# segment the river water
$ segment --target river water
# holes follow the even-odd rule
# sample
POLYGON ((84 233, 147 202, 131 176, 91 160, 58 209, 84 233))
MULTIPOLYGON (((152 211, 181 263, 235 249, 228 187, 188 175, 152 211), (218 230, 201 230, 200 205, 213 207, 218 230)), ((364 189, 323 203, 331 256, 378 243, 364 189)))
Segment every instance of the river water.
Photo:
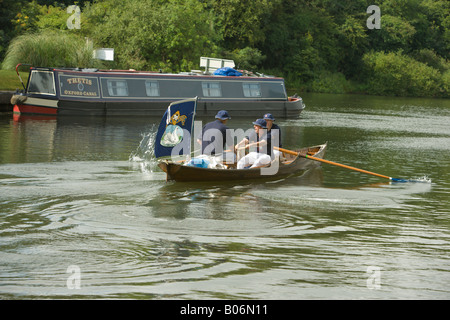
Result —
MULTIPOLYGON (((415 179, 414 183, 391 183, 385 179, 326 164, 300 175, 275 181, 236 183, 166 183, 164 173, 156 167, 151 148, 159 119, 140 117, 63 117, 59 118, 23 117, 16 119, 9 112, 0 115, 0 298, 11 299, 284 299, 450 299, 450 100, 369 97, 356 95, 329 95, 307 94, 303 96, 307 107, 299 119, 276 119, 283 131, 283 146, 289 149, 328 142, 326 159, 398 178, 415 179)), ((232 116, 229 127, 248 129, 254 119, 240 119, 232 116)))

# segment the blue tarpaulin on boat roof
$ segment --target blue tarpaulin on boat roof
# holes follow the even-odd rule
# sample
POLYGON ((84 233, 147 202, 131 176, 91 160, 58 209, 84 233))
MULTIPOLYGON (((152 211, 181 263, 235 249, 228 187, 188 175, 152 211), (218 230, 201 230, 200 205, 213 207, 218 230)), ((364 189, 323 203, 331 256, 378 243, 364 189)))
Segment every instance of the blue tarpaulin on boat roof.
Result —
POLYGON ((228 67, 222 67, 224 68, 220 68, 213 72, 215 73, 212 74, 216 75, 229 76, 242 76, 242 73, 232 68, 228 67))

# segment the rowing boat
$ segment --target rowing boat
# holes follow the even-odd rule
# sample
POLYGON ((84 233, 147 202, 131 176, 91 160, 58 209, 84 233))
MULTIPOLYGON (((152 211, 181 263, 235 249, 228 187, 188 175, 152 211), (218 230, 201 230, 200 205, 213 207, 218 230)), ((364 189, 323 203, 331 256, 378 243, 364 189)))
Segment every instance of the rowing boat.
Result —
POLYGON ((167 181, 191 182, 198 181, 213 181, 217 182, 224 181, 250 180, 257 179, 276 179, 300 173, 312 168, 319 166, 320 162, 308 159, 299 155, 308 155, 317 158, 323 158, 326 150, 327 144, 303 148, 295 151, 300 153, 296 155, 283 153, 278 163, 272 162, 271 166, 276 169, 269 171, 270 167, 264 167, 244 169, 237 169, 235 164, 228 165, 224 164, 221 168, 205 168, 186 165, 186 161, 180 161, 160 160, 158 165, 166 174, 167 181), (267 174, 273 172, 273 174, 267 174))
POLYGON ((216 157, 211 157, 212 163, 198 156, 191 159, 192 139, 192 134, 197 106, 198 97, 177 101, 170 104, 162 118, 155 139, 154 153, 160 167, 167 175, 167 180, 184 181, 212 181, 217 182, 239 180, 268 179, 276 179, 298 173, 320 165, 321 162, 388 179, 394 182, 417 182, 422 180, 416 180, 393 178, 388 176, 323 159, 327 143, 294 151, 273 146, 273 149, 283 154, 266 166, 261 167, 237 169, 235 164, 217 163, 216 157), (179 160, 173 160, 181 157, 185 159, 179 160))
MULTIPOLYGON (((326 144, 303 148, 295 152, 284 149, 277 149, 283 153, 267 166, 244 169, 237 169, 236 162, 230 164, 217 162, 216 158, 210 158, 206 166, 191 165, 193 160, 204 160, 199 157, 191 158, 193 130, 198 98, 194 98, 177 101, 170 104, 162 118, 155 137, 154 151, 155 157, 158 161, 158 166, 166 173, 168 181, 216 181, 214 182, 241 180, 266 179, 274 179, 298 173, 320 165, 321 163, 307 158, 309 156, 320 159, 324 157, 326 144)), ((194 133, 195 138, 199 135, 194 133)))

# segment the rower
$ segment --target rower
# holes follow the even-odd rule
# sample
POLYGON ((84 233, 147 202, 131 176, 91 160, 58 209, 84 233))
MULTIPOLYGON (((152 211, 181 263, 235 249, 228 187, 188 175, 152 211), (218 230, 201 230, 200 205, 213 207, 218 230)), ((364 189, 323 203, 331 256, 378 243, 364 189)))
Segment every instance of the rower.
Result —
MULTIPOLYGON (((278 141, 279 144, 278 147, 282 147, 281 135, 281 131, 280 127, 276 124, 274 123, 275 119, 271 113, 266 113, 263 118, 266 122, 267 126, 267 130, 268 134, 270 134, 272 141, 278 141)), ((273 153, 275 157, 281 156, 281 152, 277 150, 273 150, 273 153)))
POLYGON ((243 169, 250 166, 250 168, 257 167, 266 166, 270 164, 272 159, 271 158, 272 151, 271 141, 271 137, 267 133, 267 125, 265 119, 257 119, 253 124, 254 126, 255 134, 253 138, 245 138, 235 146, 237 153, 241 150, 249 149, 250 152, 239 160, 237 164, 237 169, 243 169), (256 151, 252 151, 251 152, 252 148, 256 148, 256 151))
POLYGON ((197 141, 201 146, 202 151, 202 155, 215 156, 219 158, 227 163, 235 163, 235 154, 232 152, 224 152, 226 146, 228 149, 232 149, 234 139, 226 123, 231 118, 226 110, 219 110, 215 117, 216 120, 208 123, 202 128, 201 138, 200 136, 197 141))

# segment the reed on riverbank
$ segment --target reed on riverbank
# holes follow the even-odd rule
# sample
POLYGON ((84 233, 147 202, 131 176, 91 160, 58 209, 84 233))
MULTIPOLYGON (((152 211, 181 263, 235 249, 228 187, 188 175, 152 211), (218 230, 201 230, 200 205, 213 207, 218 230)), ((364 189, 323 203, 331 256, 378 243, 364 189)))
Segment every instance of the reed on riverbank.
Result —
POLYGON ((23 63, 30 64, 34 66, 53 67, 87 67, 94 66, 96 61, 93 57, 93 48, 86 40, 76 35, 61 31, 53 30, 45 30, 41 32, 24 34, 17 37, 10 43, 7 53, 2 65, 2 69, 13 70, 18 63, 23 63))

